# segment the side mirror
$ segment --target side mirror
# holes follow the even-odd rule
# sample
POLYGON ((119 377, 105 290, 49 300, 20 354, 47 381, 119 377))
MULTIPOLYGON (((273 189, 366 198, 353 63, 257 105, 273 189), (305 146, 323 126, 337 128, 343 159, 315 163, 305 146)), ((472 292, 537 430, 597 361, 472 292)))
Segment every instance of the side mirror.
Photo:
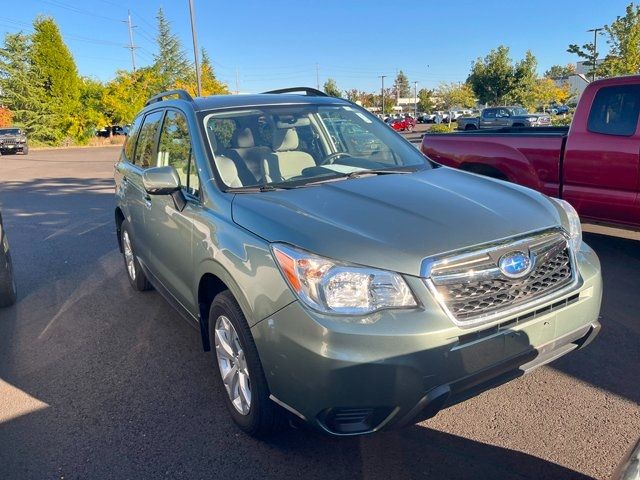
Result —
POLYGON ((170 166, 165 166, 161 167, 150 168, 144 171, 142 177, 142 181, 146 192, 151 195, 169 195, 179 190, 180 188, 180 178, 174 167, 170 166))

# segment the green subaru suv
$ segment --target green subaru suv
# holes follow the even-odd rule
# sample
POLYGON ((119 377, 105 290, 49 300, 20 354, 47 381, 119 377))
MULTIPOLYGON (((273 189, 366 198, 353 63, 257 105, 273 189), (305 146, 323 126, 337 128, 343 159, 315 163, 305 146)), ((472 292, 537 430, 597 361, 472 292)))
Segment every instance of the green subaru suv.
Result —
POLYGON ((212 350, 214 369, 233 421, 247 433, 263 437, 279 427, 285 417, 296 417, 333 436, 361 434, 413 424, 471 396, 505 382, 588 344, 597 334, 602 289, 599 259, 582 240, 579 217, 569 204, 516 185, 439 166, 369 112, 353 103, 307 88, 282 90, 261 94, 193 98, 183 91, 166 92, 150 99, 135 120, 115 168, 117 235, 130 283, 138 292, 154 288, 199 330, 204 350, 212 350))

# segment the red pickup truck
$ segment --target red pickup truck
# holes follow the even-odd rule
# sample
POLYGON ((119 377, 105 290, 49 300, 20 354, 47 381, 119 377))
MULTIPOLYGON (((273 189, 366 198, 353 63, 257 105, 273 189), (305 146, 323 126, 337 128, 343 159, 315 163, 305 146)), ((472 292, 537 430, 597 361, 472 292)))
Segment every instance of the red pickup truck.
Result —
POLYGON ((565 199, 574 206, 584 221, 594 222, 640 229, 640 129, 638 124, 640 111, 640 76, 628 76, 601 80, 591 83, 582 94, 570 127, 510 128, 446 134, 427 134, 423 137, 421 149, 424 154, 441 164, 517 183, 551 196, 565 199))

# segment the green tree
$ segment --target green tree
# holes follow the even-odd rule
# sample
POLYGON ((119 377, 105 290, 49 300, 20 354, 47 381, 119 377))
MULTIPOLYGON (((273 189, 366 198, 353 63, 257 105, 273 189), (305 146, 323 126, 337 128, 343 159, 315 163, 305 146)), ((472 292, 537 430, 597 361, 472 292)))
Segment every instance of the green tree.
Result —
POLYGON ((526 106, 532 106, 535 102, 533 92, 538 79, 537 72, 537 60, 531 51, 526 51, 525 58, 515 64, 514 69, 512 91, 507 95, 505 100, 510 103, 526 106))
MULTIPOLYGON (((393 88, 388 88, 384 90, 384 115, 389 114, 393 112, 393 108, 396 104, 395 92, 393 88)), ((378 107, 382 105, 382 94, 378 94, 373 96, 373 106, 378 107)))
POLYGON ((345 90, 345 95, 348 100, 352 102, 356 102, 360 101, 361 93, 358 89, 351 89, 346 91, 345 90))
POLYGON ((38 17, 33 24, 34 32, 31 37, 30 58, 32 75, 38 75, 42 84, 43 94, 40 100, 46 113, 40 122, 40 128, 33 130, 37 139, 50 143, 59 144, 63 139, 67 142, 70 131, 75 137, 78 132, 72 129, 74 122, 73 118, 81 109, 80 97, 81 89, 81 83, 74 60, 68 48, 64 43, 59 30, 54 20, 48 17, 38 17))
POLYGON ((334 97, 341 97, 341 92, 336 83, 334 79, 330 78, 329 77, 325 83, 324 82, 323 88, 324 92, 328 95, 334 97))
POLYGON ((418 91, 418 110, 422 112, 430 112, 434 109, 434 104, 432 99, 433 95, 433 91, 428 89, 424 88, 418 91))
POLYGON ((124 71, 120 71, 116 72, 116 78, 107 83, 103 91, 103 95, 102 102, 105 114, 111 123, 116 124, 126 124, 131 122, 136 114, 144 105, 150 96, 157 92, 156 87, 158 83, 157 72, 153 67, 140 68, 134 72, 124 71))
POLYGON ((166 18, 161 7, 157 13, 158 29, 158 34, 156 39, 158 52, 154 57, 154 62, 153 66, 157 73, 157 82, 156 89, 159 91, 164 91, 175 88, 178 82, 189 83, 193 77, 193 71, 191 63, 189 62, 178 37, 171 32, 171 27, 169 22, 166 18))
POLYGON ((104 126, 109 123, 107 118, 104 113, 105 109, 103 103, 103 94, 105 87, 100 81, 85 77, 81 79, 80 96, 81 109, 71 114, 71 124, 67 133, 80 141, 84 141, 94 135, 97 128, 104 126))
MULTIPOLYGON (((205 49, 202 49, 201 54, 201 78, 202 96, 229 94, 228 86, 216 78, 212 63, 205 49)), ((194 97, 197 93, 197 83, 195 69, 194 67, 193 74, 188 77, 192 80, 176 80, 176 88, 180 88, 186 90, 194 97)))
POLYGON ((471 73, 468 78, 467 82, 473 90, 476 96, 481 103, 497 105, 503 104, 508 94, 513 90, 514 82, 514 69, 509 55, 509 51, 508 47, 502 45, 497 48, 490 51, 488 55, 483 58, 478 58, 472 65, 471 73))
POLYGON ((0 103, 7 106, 13 112, 13 121, 16 125, 24 128, 30 136, 39 137, 35 132, 38 128, 42 119, 47 115, 42 102, 44 91, 41 77, 35 73, 30 60, 30 52, 31 44, 29 36, 22 33, 5 34, 4 43, 0 51, 0 103))
POLYGON ((443 83, 437 89, 436 94, 442 104, 443 107, 448 110, 455 107, 469 108, 475 106, 476 102, 474 92, 468 84, 456 83, 443 83))
POLYGON ((604 76, 615 76, 632 74, 636 74, 640 72, 640 7, 631 3, 626 8, 625 16, 618 16, 616 20, 610 25, 605 26, 605 31, 608 36, 607 42, 611 50, 598 68, 598 73, 604 76))
POLYGON ((408 78, 401 69, 397 75, 395 79, 393 89, 395 94, 399 97, 406 98, 411 96, 411 92, 410 85, 408 78))
POLYGON ((565 66, 557 65, 552 66, 544 73, 544 77, 554 79, 560 79, 565 78, 571 75, 576 73, 576 68, 574 64, 569 64, 565 66))
POLYGON ((594 43, 586 43, 581 46, 574 44, 570 44, 567 50, 567 52, 575 54, 580 58, 584 59, 584 63, 585 67, 588 67, 587 75, 591 76, 592 75, 597 72, 596 66, 597 64, 597 54, 596 47, 594 43))

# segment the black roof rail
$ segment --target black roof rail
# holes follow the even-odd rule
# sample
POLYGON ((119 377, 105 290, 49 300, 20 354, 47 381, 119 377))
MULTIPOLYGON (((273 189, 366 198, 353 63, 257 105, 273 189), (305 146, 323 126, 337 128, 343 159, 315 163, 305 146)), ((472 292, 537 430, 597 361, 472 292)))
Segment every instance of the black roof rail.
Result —
POLYGON ((166 91, 151 97, 145 104, 145 107, 153 103, 160 102, 166 97, 173 95, 177 95, 179 99, 180 99, 192 102, 193 100, 192 96, 186 91, 182 89, 176 89, 174 90, 166 91))
POLYGON ((261 94, 281 94, 301 92, 305 93, 306 96, 315 96, 328 97, 329 95, 317 89, 312 88, 308 87, 294 87, 290 88, 280 89, 263 92, 261 94))

